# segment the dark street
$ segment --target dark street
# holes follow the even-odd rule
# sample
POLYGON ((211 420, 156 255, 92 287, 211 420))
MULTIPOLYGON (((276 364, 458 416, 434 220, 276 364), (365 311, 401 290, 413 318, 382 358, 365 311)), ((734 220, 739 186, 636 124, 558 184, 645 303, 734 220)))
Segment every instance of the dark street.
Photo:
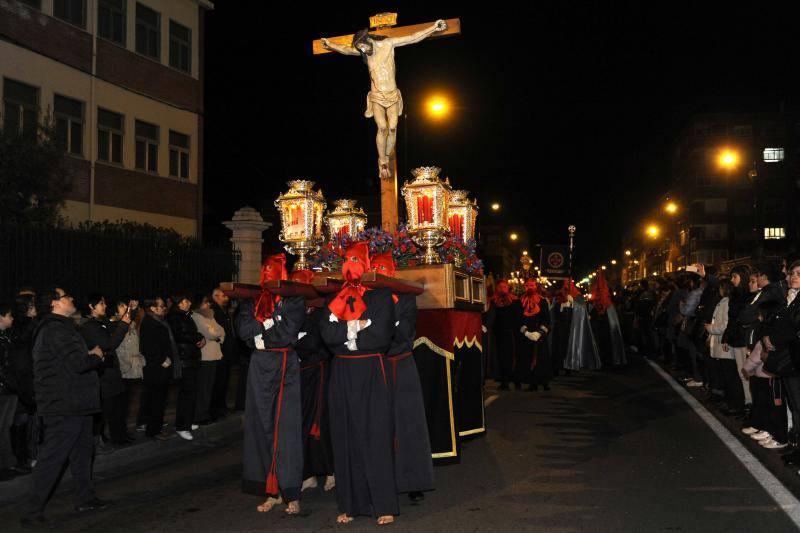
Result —
MULTIPOLYGON (((550 392, 487 392, 487 436, 465 443, 462 464, 436 468, 436 490, 419 506, 404 501, 395 529, 419 531, 674 531, 790 531, 796 526, 699 416, 649 365, 641 361, 622 372, 588 372, 558 379, 550 392)), ((170 442, 171 452, 105 471, 97 483, 98 494, 115 502, 109 510, 79 517, 72 512, 69 493, 59 492, 48 508, 50 517, 61 522, 63 531, 221 531, 292 530, 315 531, 338 528, 334 520, 337 513, 333 495, 317 489, 304 493, 302 518, 287 518, 279 511, 262 516, 255 511, 258 500, 239 491, 241 461, 239 436, 234 433, 220 438, 201 438, 193 443, 170 442)), ((0 509, 4 532, 17 527, 16 505, 6 505, 0 509)), ((373 521, 361 518, 347 528, 358 530, 376 527, 373 521)))

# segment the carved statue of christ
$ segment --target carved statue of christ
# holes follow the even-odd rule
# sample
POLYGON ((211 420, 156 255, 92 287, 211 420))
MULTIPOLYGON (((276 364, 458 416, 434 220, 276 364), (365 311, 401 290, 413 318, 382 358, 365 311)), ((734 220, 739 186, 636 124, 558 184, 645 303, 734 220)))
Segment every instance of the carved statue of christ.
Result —
POLYGON ((361 30, 354 35, 351 45, 338 45, 324 38, 320 40, 324 47, 332 51, 345 55, 361 56, 368 67, 371 80, 371 89, 367 96, 365 117, 374 117, 378 130, 376 140, 378 155, 379 172, 382 179, 389 179, 393 176, 390 167, 390 159, 395 150, 398 119, 403 109, 402 95, 396 84, 394 52, 395 47, 417 43, 437 32, 445 31, 447 27, 445 20, 437 20, 432 26, 408 36, 392 37, 370 34, 368 30, 361 30))

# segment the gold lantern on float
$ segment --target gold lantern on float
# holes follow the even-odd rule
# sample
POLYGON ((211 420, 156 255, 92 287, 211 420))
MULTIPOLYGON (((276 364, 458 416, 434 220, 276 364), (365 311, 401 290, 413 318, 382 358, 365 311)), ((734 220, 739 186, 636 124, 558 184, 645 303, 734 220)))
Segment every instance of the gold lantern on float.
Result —
POLYGON ((468 197, 469 192, 465 190, 456 190, 451 192, 447 216, 449 229, 452 235, 457 236, 462 242, 466 242, 474 238, 478 208, 476 200, 470 201, 468 197))
POLYGON ((323 233, 323 214, 326 204, 322 192, 313 190, 314 182, 305 180, 294 180, 287 183, 289 191, 279 196, 275 202, 275 206, 279 209, 282 227, 279 237, 288 252, 298 256, 294 266, 295 270, 310 268, 305 255, 317 251, 324 238, 323 233))
POLYGON ((362 208, 356 206, 356 200, 348 199, 339 199, 334 201, 334 209, 325 216, 325 224, 328 229, 328 239, 333 242, 336 238, 346 235, 353 238, 365 229, 367 221, 367 217, 362 208))
POLYGON ((415 180, 405 183, 401 191, 406 204, 409 233, 416 244, 425 250, 419 259, 425 264, 435 264, 440 262, 438 255, 434 249, 443 243, 448 230, 447 215, 451 191, 449 183, 441 181, 438 176, 441 171, 440 167, 420 167, 410 171, 415 180))

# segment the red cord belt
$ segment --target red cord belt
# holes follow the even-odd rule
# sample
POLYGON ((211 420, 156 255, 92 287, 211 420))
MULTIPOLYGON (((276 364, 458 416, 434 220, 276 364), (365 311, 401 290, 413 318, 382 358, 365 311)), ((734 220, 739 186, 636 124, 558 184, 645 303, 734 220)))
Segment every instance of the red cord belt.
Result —
POLYGON ((385 385, 387 384, 385 369, 383 359, 383 354, 377 353, 373 353, 371 354, 350 355, 342 354, 336 354, 335 357, 345 360, 357 360, 362 359, 377 358, 380 363, 380 367, 385 385))

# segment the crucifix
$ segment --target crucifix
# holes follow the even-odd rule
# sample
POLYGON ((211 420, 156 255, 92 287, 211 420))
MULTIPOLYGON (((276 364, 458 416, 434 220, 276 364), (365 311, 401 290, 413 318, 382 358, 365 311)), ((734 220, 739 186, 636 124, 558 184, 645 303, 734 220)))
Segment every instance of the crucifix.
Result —
POLYGON ((371 89, 367 96, 365 116, 375 120, 377 127, 378 168, 381 186, 381 224, 384 231, 395 232, 398 222, 397 191, 397 160, 396 139, 398 120, 403 111, 402 95, 396 84, 394 53, 396 47, 417 43, 427 38, 460 34, 460 19, 438 20, 434 23, 430 23, 396 27, 397 13, 383 13, 370 18, 370 29, 361 30, 354 34, 316 40, 311 43, 314 55, 336 52, 343 55, 360 56, 368 67, 371 80, 371 89))

